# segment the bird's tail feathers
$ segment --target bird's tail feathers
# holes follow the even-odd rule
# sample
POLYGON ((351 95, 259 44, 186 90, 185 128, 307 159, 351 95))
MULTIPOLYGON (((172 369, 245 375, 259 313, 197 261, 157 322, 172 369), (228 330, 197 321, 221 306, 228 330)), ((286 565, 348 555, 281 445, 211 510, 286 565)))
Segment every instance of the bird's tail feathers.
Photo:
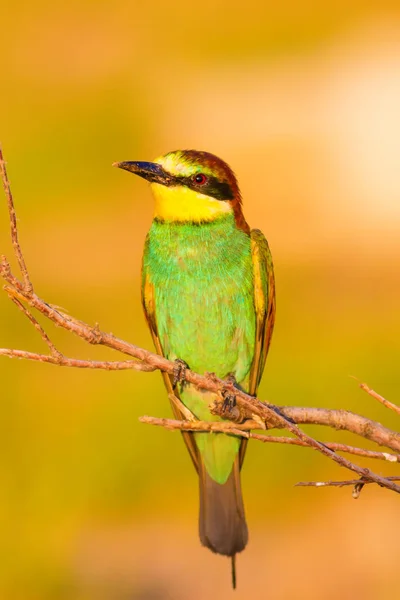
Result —
POLYGON ((237 455, 230 475, 224 484, 219 484, 209 476, 202 461, 199 467, 200 499, 199 532, 201 543, 213 552, 232 557, 232 575, 235 571, 234 555, 245 548, 248 540, 248 532, 245 517, 241 488, 240 477, 239 459, 237 455))

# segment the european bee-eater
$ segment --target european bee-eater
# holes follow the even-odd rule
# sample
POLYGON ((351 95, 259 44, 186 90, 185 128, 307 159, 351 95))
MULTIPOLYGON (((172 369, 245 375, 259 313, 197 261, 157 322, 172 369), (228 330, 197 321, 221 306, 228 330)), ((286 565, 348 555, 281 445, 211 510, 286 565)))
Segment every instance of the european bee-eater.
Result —
MULTIPOLYGON (((142 302, 157 352, 172 360, 182 359, 195 373, 214 372, 219 378, 234 377, 236 384, 251 395, 255 395, 261 378, 274 325, 275 301, 273 265, 267 241, 261 231, 250 229, 243 215, 240 191, 234 174, 226 163, 211 153, 190 150, 169 152, 153 162, 121 162, 114 165, 136 174, 150 182, 155 201, 154 219, 145 242, 142 275, 142 302)), ((245 549, 248 538, 240 481, 240 471, 247 443, 241 438, 221 433, 182 433, 199 477, 200 489, 199 531, 201 543, 212 551, 232 558, 233 577, 235 554, 245 549)), ((163 374, 164 382, 170 395, 174 393, 197 419, 208 421, 222 420, 209 412, 216 395, 184 383, 175 386, 172 376, 163 374)), ((177 419, 185 418, 174 402, 171 406, 177 419)))

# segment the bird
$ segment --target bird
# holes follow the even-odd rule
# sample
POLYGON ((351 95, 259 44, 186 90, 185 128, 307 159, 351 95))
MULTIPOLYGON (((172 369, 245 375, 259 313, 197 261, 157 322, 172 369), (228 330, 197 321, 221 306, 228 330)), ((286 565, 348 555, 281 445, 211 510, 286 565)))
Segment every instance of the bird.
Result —
MULTIPOLYGON (((199 389, 183 380, 186 366, 197 373, 212 372, 222 379, 230 378, 237 388, 255 396, 263 372, 275 322, 275 282, 271 253, 266 239, 259 229, 250 229, 243 214, 241 193, 234 173, 226 162, 209 152, 193 150, 178 150, 165 154, 153 162, 135 161, 116 162, 112 165, 138 175, 149 182, 155 200, 154 217, 145 242, 142 266, 142 303, 156 351, 176 364, 175 377, 162 373, 175 417, 184 420, 187 409, 197 419, 205 421, 221 421, 221 417, 209 412, 217 394, 199 389)), ((249 539, 241 488, 240 473, 248 440, 223 433, 190 432, 182 431, 183 437, 198 475, 200 492, 199 535, 202 544, 214 552, 231 558, 232 584, 236 588, 235 555, 244 549, 249 539)))

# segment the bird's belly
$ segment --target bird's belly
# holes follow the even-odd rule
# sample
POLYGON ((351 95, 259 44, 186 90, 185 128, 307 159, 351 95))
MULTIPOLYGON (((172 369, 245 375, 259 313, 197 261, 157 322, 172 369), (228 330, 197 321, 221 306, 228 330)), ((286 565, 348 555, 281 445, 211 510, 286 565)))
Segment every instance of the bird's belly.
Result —
MULTIPOLYGON (((246 391, 254 354, 256 321, 254 303, 254 281, 250 238, 235 227, 234 223, 218 222, 200 227, 154 223, 147 242, 143 265, 144 282, 152 288, 152 303, 157 333, 164 355, 170 359, 182 358, 195 373, 214 372, 223 379, 231 372, 246 391)), ((222 434, 209 434, 195 433, 194 438, 208 473, 218 483, 223 484, 228 478, 241 443, 239 438, 222 434)), ((185 385, 179 390, 181 400, 198 419, 205 420, 220 420, 220 417, 210 414, 210 407, 216 395, 198 389, 191 385, 185 385)))
POLYGON ((228 279, 224 281, 196 280, 167 283, 163 288, 158 290, 156 299, 158 328, 160 339, 165 354, 169 359, 181 358, 194 370, 201 373, 211 371, 224 378, 229 372, 234 374, 238 382, 244 381, 249 371, 254 354, 255 324, 253 297, 238 281, 228 279))

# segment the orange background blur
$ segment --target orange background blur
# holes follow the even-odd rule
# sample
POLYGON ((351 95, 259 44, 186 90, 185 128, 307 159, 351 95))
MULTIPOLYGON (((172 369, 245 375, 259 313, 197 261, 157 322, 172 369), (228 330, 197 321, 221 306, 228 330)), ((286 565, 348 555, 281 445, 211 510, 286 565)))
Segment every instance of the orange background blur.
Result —
MULTIPOLYGON (((328 10, 326 3, 294 2, 165 3, 158 0, 146 3, 69 2, 67 7, 47 0, 3 6, 0 28, 0 134, 17 207, 21 239, 37 294, 80 318, 140 345, 152 348, 140 306, 140 253, 152 216, 152 198, 145 182, 111 167, 115 160, 149 160, 176 148, 197 148, 217 153, 233 167, 241 183, 247 219, 267 234, 275 261, 278 307, 276 328, 259 396, 275 403, 351 409, 398 429, 398 420, 356 387, 353 374, 390 399, 399 401, 400 277, 400 12, 395 3, 337 2, 328 10)), ((201 548, 197 535, 197 479, 179 434, 138 424, 139 415, 170 416, 170 410, 159 374, 80 371, 1 358, 0 363, 1 390, 0 449, 0 597, 9 600, 116 600, 232 598, 389 599, 396 597, 399 549, 398 500, 394 493, 371 486, 354 502, 349 489, 294 489, 297 480, 345 478, 350 475, 311 450, 251 443, 242 474, 250 537, 248 548, 238 559, 238 591, 232 596, 228 561, 201 548)), ((32 327, 3 293, 0 297, 0 346, 46 351, 32 327)), ((46 330, 66 355, 84 358, 118 357, 105 349, 91 347, 48 324, 46 330)), ((0 251, 12 257, 5 200, 0 201, 0 251)), ((320 439, 363 443, 349 435, 308 427, 320 439)), ((399 474, 396 465, 369 463, 379 473, 399 474)))

